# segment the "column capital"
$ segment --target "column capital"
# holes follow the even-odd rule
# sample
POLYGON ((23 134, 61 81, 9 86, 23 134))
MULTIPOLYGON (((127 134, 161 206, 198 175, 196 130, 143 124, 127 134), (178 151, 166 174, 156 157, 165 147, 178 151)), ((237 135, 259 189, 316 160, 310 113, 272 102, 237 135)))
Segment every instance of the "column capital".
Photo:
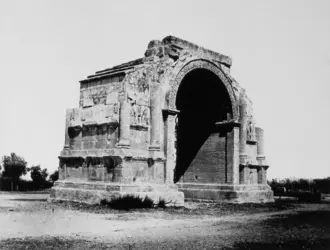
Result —
POLYGON ((248 155, 245 153, 241 153, 243 154, 239 154, 239 158, 241 166, 242 165, 247 165, 248 163, 248 155))

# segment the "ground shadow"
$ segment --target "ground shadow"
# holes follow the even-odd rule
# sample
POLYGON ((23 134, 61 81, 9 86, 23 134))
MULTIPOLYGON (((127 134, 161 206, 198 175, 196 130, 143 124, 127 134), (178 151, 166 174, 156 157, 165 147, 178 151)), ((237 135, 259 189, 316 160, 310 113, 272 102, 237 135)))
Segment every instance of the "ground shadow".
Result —
POLYGON ((232 249, 330 249, 330 211, 304 211, 296 214, 292 214, 281 216, 272 217, 257 224, 262 228, 255 229, 260 232, 257 238, 251 234, 251 237, 246 237, 250 235, 245 235, 245 240, 235 243, 232 249))

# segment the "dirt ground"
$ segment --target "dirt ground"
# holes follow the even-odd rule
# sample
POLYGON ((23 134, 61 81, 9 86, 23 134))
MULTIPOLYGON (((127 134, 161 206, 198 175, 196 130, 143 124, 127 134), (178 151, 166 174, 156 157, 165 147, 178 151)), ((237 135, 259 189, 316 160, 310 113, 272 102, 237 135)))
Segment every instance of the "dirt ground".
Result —
POLYGON ((185 208, 149 209, 143 209, 127 211, 118 211, 99 206, 90 206, 73 203, 47 203, 48 194, 6 193, 0 193, 0 249, 163 249, 305 249, 330 249, 330 201, 326 200, 319 203, 301 203, 290 200, 277 200, 275 204, 220 204, 186 203, 185 208))

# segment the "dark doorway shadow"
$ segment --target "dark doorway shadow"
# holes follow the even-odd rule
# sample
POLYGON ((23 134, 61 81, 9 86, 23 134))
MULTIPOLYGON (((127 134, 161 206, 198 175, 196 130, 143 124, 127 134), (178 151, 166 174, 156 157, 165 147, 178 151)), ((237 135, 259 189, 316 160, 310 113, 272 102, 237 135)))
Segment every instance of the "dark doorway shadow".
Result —
POLYGON ((215 128, 215 122, 229 119, 232 114, 229 96, 225 87, 218 77, 210 71, 205 69, 196 69, 187 74, 182 81, 177 94, 176 107, 180 112, 178 116, 178 122, 176 127, 177 139, 177 158, 174 176, 174 182, 178 182, 190 166, 196 155, 215 128))

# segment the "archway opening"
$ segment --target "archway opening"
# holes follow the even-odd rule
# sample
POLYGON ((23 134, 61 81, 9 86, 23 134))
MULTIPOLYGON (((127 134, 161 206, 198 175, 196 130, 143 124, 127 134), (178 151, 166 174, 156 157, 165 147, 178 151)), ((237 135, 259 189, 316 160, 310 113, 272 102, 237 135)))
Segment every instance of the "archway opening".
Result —
POLYGON ((174 181, 193 182, 201 182, 203 183, 217 181, 220 177, 221 173, 214 175, 212 173, 216 172, 220 165, 226 165, 226 138, 218 132, 214 123, 222 121, 232 119, 232 113, 231 102, 226 88, 217 75, 206 69, 194 69, 183 78, 178 90, 176 100, 176 106, 179 111, 178 119, 176 128, 177 142, 177 158, 174 176, 174 181))

